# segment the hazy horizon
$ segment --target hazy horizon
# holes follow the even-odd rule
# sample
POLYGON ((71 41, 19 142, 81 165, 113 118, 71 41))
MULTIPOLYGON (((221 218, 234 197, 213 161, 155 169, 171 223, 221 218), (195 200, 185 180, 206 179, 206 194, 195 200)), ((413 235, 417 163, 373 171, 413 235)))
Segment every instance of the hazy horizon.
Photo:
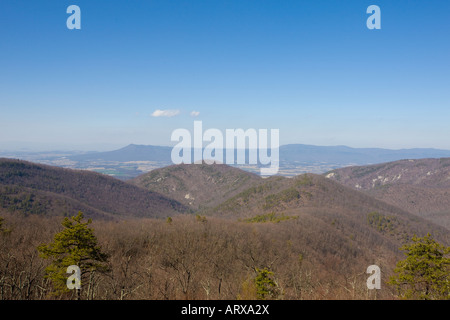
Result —
MULTIPOLYGON (((115 151, 131 145, 144 146, 165 147, 172 148, 174 145, 137 144, 139 143, 129 143, 125 145, 121 144, 112 144, 96 145, 92 147, 85 145, 74 145, 72 146, 62 145, 51 147, 45 147, 45 144, 31 145, 33 144, 25 144, 21 147, 4 147, 0 144, 0 155, 3 153, 12 153, 16 152, 18 153, 25 152, 35 153, 44 152, 78 152, 82 153, 91 152, 102 152, 115 151)), ((319 147, 345 147, 355 149, 379 149, 395 151, 400 150, 423 149, 428 149, 450 151, 450 149, 429 147, 423 147, 419 146, 415 147, 393 148, 389 148, 373 146, 365 147, 356 147, 348 145, 320 145, 298 142, 300 143, 293 143, 281 144, 280 147, 291 145, 299 145, 319 147)), ((208 144, 204 144, 204 147, 208 144)))
POLYGON ((368 1, 225 1, 159 1, 111 4, 106 1, 77 0, 76 4, 81 8, 81 30, 69 30, 66 25, 68 3, 59 1, 5 1, 0 3, 2 49, 0 53, 0 108, 3 120, 0 129, 0 149, 31 148, 37 150, 62 149, 108 151, 130 144, 171 145, 170 138, 172 131, 181 127, 191 130, 194 120, 202 120, 205 128, 280 129, 280 145, 296 143, 327 146, 338 145, 395 149, 410 148, 429 148, 450 149, 450 90, 449 40, 450 21, 446 16, 450 3, 434 1, 409 2, 380 0, 375 3, 381 10, 381 30, 370 30, 366 27, 368 1))

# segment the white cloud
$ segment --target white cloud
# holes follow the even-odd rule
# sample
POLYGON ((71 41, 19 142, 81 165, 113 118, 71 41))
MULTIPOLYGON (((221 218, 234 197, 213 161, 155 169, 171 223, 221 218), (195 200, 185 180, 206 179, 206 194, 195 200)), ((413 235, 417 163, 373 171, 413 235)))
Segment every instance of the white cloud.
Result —
POLYGON ((157 109, 150 115, 153 117, 173 117, 179 114, 181 112, 178 110, 163 110, 157 109))
POLYGON ((193 117, 195 117, 199 116, 200 112, 198 111, 193 111, 189 114, 193 117))

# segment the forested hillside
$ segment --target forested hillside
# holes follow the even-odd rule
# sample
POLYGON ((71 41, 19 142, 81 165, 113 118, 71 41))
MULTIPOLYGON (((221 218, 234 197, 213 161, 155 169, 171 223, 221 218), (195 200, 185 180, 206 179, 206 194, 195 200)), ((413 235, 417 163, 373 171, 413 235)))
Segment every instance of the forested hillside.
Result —
POLYGON ((37 249, 56 240, 55 235, 65 229, 61 225, 63 216, 72 217, 79 211, 85 212, 87 218, 93 218, 93 234, 98 240, 98 249, 105 253, 107 269, 87 272, 80 298, 85 299, 261 299, 257 278, 266 277, 271 285, 270 293, 263 299, 396 299, 399 295, 387 283, 397 263, 403 256, 400 248, 411 241, 415 235, 422 237, 429 233, 444 246, 450 243, 448 230, 411 213, 319 175, 305 174, 290 178, 275 176, 265 179, 225 165, 183 165, 170 167, 147 174, 129 183, 95 173, 42 166, 22 161, 0 160, 0 299, 72 299, 76 297, 73 292, 53 294, 53 281, 45 275, 52 262, 44 258, 37 249), (366 285, 366 268, 371 265, 378 265, 382 272, 382 290, 370 291, 366 285))
POLYGON ((149 191, 108 176, 88 171, 66 169, 16 160, 0 159, 0 209, 13 212, 17 211, 27 214, 37 213, 42 214, 71 215, 75 214, 80 210, 84 210, 86 214, 96 216, 108 217, 117 216, 162 217, 184 212, 188 209, 181 204, 158 193, 149 191))
POLYGON ((329 172, 324 175, 329 178, 357 190, 362 191, 369 195, 422 217, 437 224, 445 226, 450 230, 450 158, 442 158, 438 159, 410 159, 368 166, 357 166, 338 169, 329 172))

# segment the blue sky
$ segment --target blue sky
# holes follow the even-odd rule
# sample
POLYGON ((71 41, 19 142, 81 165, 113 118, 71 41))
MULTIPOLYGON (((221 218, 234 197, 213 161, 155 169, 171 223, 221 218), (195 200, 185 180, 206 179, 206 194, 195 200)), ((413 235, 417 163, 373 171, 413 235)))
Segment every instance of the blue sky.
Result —
POLYGON ((40 1, 2 0, 0 4, 0 150, 16 148, 106 150, 131 144, 171 145, 170 133, 177 128, 193 129, 193 120, 202 120, 204 128, 280 129, 280 144, 294 143, 394 148, 427 147, 450 149, 450 1, 399 1, 248 0, 150 0, 120 1, 44 0, 40 1), (68 30, 66 8, 73 3, 81 8, 81 30, 68 30), (373 3, 381 8, 381 30, 368 30, 366 8, 373 3), (173 117, 152 116, 156 110, 175 110, 173 117), (192 111, 199 113, 196 117, 191 116, 192 111))

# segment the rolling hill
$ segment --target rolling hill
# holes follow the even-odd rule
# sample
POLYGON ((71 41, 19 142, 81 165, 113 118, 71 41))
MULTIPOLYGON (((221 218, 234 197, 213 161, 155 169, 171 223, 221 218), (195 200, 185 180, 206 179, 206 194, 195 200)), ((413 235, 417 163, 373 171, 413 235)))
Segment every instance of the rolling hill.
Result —
POLYGON ((413 234, 424 234, 429 231, 433 231, 442 236, 448 241, 446 229, 427 221, 391 204, 376 199, 364 193, 352 189, 319 175, 311 174, 304 174, 293 178, 279 177, 271 177, 237 194, 215 207, 203 210, 203 214, 223 217, 234 218, 250 222, 281 221, 295 219, 312 219, 317 223, 330 225, 344 229, 355 236, 364 237, 368 236, 374 231, 387 236, 392 239, 401 241, 413 234))
POLYGON ((161 193, 191 207, 200 215, 211 216, 247 222, 279 222, 287 220, 293 221, 298 220, 309 221, 315 229, 319 225, 326 229, 333 226, 361 239, 368 237, 385 237, 398 244, 412 234, 426 234, 429 230, 445 238, 446 230, 391 204, 376 199, 368 195, 316 174, 305 174, 290 178, 278 176, 263 178, 245 171, 225 165, 192 164, 188 165, 182 164, 155 170, 131 180, 130 182, 144 188, 161 193))
POLYGON ((367 194, 446 227, 450 230, 450 158, 442 158, 438 159, 410 159, 368 166, 355 166, 338 169, 326 173, 325 176, 342 184, 357 190, 363 191, 367 194))
POLYGON ((215 206, 240 192, 254 184, 259 182, 263 179, 255 174, 222 164, 182 164, 180 165, 174 165, 155 170, 128 181, 133 184, 151 191, 158 192, 176 200, 196 210, 201 208, 215 206))
MULTIPOLYGON (((99 237, 114 256, 116 275, 124 270, 124 263, 130 262, 135 270, 142 270, 143 265, 153 272, 151 278, 163 281, 154 283, 160 290, 151 287, 145 296, 160 293, 165 297, 164 289, 168 283, 182 285, 186 282, 172 279, 192 279, 193 294, 201 296, 200 284, 207 285, 206 279, 217 284, 230 297, 236 297, 249 275, 257 268, 268 267, 273 270, 286 290, 288 297, 313 297, 317 298, 343 296, 368 297, 365 271, 368 265, 377 264, 382 269, 383 282, 387 281, 396 263, 403 255, 399 248, 415 234, 419 236, 431 233, 436 240, 446 245, 450 244, 450 235, 447 229, 421 217, 322 175, 304 174, 291 178, 276 176, 264 178, 230 166, 200 164, 171 166, 153 171, 126 182, 97 173, 65 169, 15 160, 0 159, 0 214, 11 210, 17 220, 7 215, 7 222, 17 226, 35 226, 28 221, 37 221, 41 227, 48 222, 57 223, 58 218, 51 215, 72 215, 80 209, 91 217, 98 217, 94 223, 99 237), (104 220, 116 218, 127 218, 126 223, 104 220), (174 219, 161 220, 168 216, 174 219)), ((379 297, 391 298, 390 290, 384 290, 379 297)), ((20 237, 21 228, 15 227, 15 234, 20 237)), ((28 236, 36 234, 28 230, 23 233, 28 236)), ((170 296, 186 297, 176 292, 170 296)), ((445 178, 438 183, 446 187, 445 178)), ((220 297, 220 289, 214 296, 220 297)), ((140 275, 135 281, 142 282, 140 275)), ((186 295, 191 289, 184 288, 186 295)))
MULTIPOLYGON (((189 205, 199 208, 196 212, 199 222, 211 221, 214 225, 220 218, 228 223, 236 222, 236 229, 243 225, 255 226, 252 232, 256 233, 264 226, 271 235, 278 233, 295 242, 306 261, 315 267, 318 272, 344 274, 349 270, 361 270, 373 263, 382 266, 386 273, 392 272, 396 260, 403 258, 399 248, 411 239, 414 234, 422 236, 429 232, 440 242, 450 244, 450 236, 447 229, 385 202, 320 175, 306 174, 291 178, 276 176, 265 178, 250 176, 244 171, 222 165, 213 166, 196 164, 172 166, 164 169, 155 170, 154 175, 147 174, 137 178, 132 182, 170 195, 182 202, 183 198, 188 205, 189 200, 185 195, 194 195, 196 201, 189 205), (232 179, 224 179, 224 175, 233 175, 232 179)), ((258 244, 254 242, 255 250, 262 250, 258 244)), ((285 240, 288 247, 291 240, 285 240)), ((208 230, 207 223, 204 230, 208 230)))
POLYGON ((0 209, 12 211, 20 211, 26 214, 34 213, 63 215, 75 213, 80 210, 89 216, 116 217, 162 217, 179 213, 186 212, 187 207, 158 193, 149 191, 105 175, 87 171, 74 170, 36 164, 18 160, 0 159, 0 209))

